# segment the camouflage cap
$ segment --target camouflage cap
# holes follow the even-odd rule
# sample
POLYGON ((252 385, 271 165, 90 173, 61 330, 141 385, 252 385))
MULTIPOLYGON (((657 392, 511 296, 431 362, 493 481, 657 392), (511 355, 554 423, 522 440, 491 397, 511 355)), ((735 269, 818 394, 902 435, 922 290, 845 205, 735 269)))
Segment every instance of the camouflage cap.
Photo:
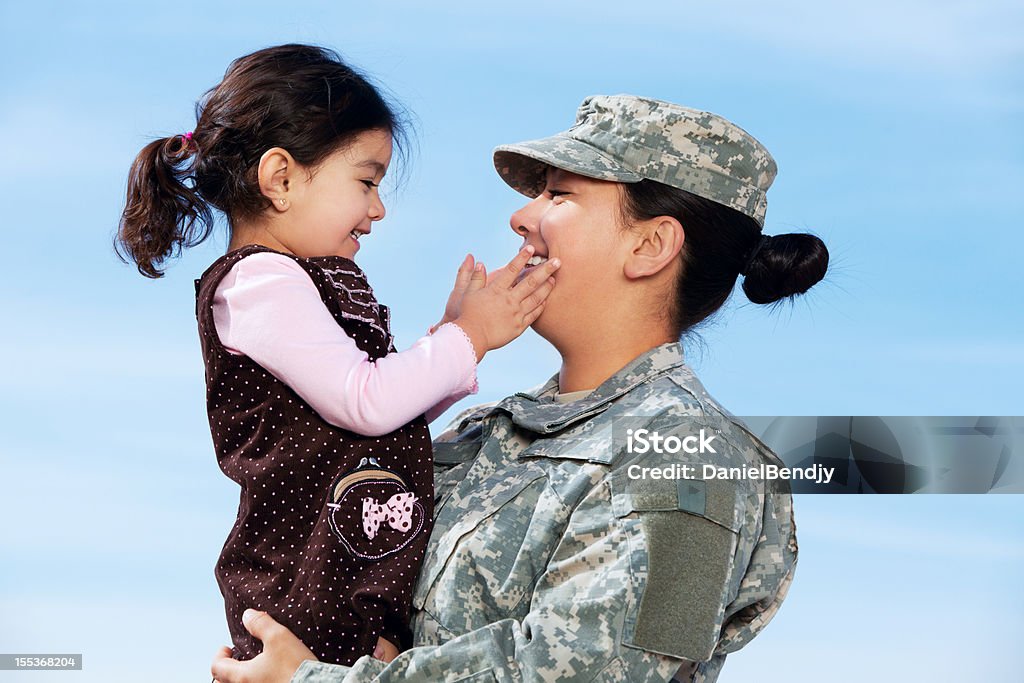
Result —
POLYGON ((596 179, 632 183, 647 179, 684 190, 735 209, 753 218, 763 227, 766 205, 766 192, 776 176, 776 164, 764 146, 744 130, 718 115, 666 102, 629 95, 587 97, 578 108, 575 125, 571 129, 547 138, 496 147, 494 154, 495 167, 502 179, 515 190, 530 197, 538 196, 544 189, 546 168, 551 166, 596 179))

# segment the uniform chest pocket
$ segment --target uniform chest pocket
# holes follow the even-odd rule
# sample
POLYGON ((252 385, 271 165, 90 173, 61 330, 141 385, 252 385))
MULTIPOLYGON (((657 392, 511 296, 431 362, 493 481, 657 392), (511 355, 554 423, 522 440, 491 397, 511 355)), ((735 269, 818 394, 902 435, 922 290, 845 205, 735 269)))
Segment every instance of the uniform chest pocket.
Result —
POLYGON ((549 485, 543 469, 532 463, 519 461, 516 472, 500 471, 475 484, 470 477, 457 486, 438 514, 432 539, 414 597, 414 606, 426 610, 445 628, 459 634, 517 613, 528 598, 560 536, 568 517, 568 511, 549 485))

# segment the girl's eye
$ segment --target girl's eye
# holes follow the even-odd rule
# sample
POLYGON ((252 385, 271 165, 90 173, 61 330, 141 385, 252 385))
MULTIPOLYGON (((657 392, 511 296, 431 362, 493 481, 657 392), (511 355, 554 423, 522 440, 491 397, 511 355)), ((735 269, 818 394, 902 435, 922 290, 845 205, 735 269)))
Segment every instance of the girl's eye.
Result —
POLYGON ((373 182, 373 181, 369 179, 365 179, 360 182, 363 182, 367 187, 368 188, 372 188, 377 187, 380 185, 378 184, 373 182))

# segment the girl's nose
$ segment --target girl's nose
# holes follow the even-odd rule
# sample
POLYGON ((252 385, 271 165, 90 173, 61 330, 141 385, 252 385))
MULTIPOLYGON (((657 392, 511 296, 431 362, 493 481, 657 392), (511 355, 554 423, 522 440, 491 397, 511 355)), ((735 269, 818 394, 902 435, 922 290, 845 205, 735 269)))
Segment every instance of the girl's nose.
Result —
POLYGON ((378 221, 384 218, 386 211, 382 201, 378 195, 375 195, 374 201, 372 202, 367 216, 373 221, 378 221))

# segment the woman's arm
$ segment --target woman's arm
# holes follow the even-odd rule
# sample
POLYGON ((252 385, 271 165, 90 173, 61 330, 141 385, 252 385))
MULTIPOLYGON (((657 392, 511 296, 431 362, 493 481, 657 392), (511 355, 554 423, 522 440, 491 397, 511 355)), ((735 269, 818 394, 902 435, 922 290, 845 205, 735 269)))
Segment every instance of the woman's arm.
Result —
MULTIPOLYGON (((532 547, 487 548, 492 553, 539 553, 550 557, 530 596, 530 612, 521 620, 507 619, 491 623, 438 645, 410 648, 389 664, 363 656, 351 668, 292 658, 286 665, 296 683, 422 683, 447 680, 547 682, 620 681, 668 681, 681 666, 699 662, 682 680, 713 681, 726 655, 748 643, 775 614, 791 582, 796 553, 790 496, 747 483, 640 478, 633 466, 661 470, 680 461, 679 456, 643 456, 619 465, 585 495, 555 538, 534 538, 532 547)), ((450 597, 464 602, 468 620, 478 622, 470 592, 450 597)), ((747 459, 746 450, 716 440, 728 450, 728 460, 747 459)), ((504 514, 531 514, 514 508, 519 498, 501 507, 504 514)), ((278 651, 266 646, 270 661, 278 661, 278 651)))
MULTIPOLYGON (((351 668, 310 661, 302 663, 292 680, 298 682, 386 682, 433 683, 446 680, 510 680, 536 682, 559 681, 667 681, 683 662, 679 659, 650 652, 626 643, 627 622, 634 621, 644 587, 644 576, 637 573, 633 551, 644 539, 631 537, 637 530, 619 520, 612 511, 610 486, 603 481, 577 507, 560 537, 547 539, 537 552, 554 552, 532 595, 530 612, 521 620, 507 619, 495 622, 455 638, 439 646, 414 647, 402 653, 389 664, 363 656, 351 668)), ((285 650, 272 650, 268 643, 265 652, 270 663, 286 656, 285 650)), ((474 610, 473 597, 466 595, 466 611, 474 610)), ((520 547, 494 550, 524 552, 520 547)), ((246 680, 285 680, 267 677, 246 680)), ((245 673, 257 673, 253 664, 245 673)), ((285 669, 297 662, 293 656, 285 669)), ((225 683, 241 679, 225 677, 225 683)))
POLYGON ((456 325, 447 324, 406 350, 372 361, 341 328, 321 300, 319 292, 303 268, 287 256, 263 252, 241 259, 219 285, 213 303, 216 329, 224 346, 231 352, 246 355, 289 386, 331 424, 371 437, 388 433, 442 403, 448 404, 476 391, 476 356, 471 343, 456 325))

